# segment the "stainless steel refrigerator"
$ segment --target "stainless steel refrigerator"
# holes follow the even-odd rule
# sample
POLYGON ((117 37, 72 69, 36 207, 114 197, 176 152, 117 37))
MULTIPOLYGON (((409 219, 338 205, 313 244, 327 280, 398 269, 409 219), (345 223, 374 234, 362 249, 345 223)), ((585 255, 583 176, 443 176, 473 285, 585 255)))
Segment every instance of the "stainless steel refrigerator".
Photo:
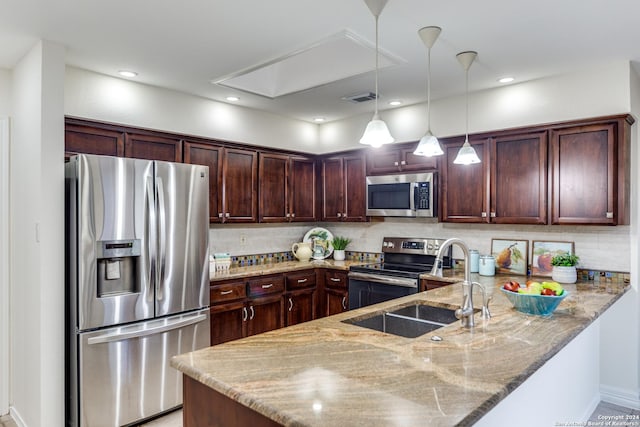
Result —
POLYGON ((92 155, 76 155, 65 165, 66 199, 67 367, 67 425, 92 427, 129 425, 180 406, 182 402, 182 376, 168 364, 171 356, 209 346, 209 329, 208 168, 203 166, 92 155))

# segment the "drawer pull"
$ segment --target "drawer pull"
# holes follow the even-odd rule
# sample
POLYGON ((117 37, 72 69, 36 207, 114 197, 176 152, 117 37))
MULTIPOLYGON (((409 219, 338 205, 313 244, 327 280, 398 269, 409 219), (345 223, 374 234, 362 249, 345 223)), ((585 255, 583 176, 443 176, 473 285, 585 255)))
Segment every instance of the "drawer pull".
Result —
POLYGON ((291 312, 293 308, 293 301, 290 297, 289 299, 289 306, 288 311, 290 311, 291 312))
POLYGON ((232 291, 234 290, 225 290, 220 292, 220 295, 228 295, 234 292, 232 291))
POLYGON ((242 308, 242 314, 243 312, 242 318, 243 322, 248 320, 248 315, 247 308, 245 307, 242 308))
POLYGON ((303 283, 307 282, 308 279, 304 278, 306 279, 299 279, 298 278, 297 283, 303 283))
POLYGON ((254 306, 250 306, 249 311, 250 309, 250 315, 249 320, 253 320, 255 316, 254 306))
POLYGON ((262 285, 262 289, 268 289, 274 286, 272 285, 274 284, 265 284, 267 285, 262 285))
POLYGON ((339 282, 342 280, 338 278, 332 278, 334 277, 330 278, 331 281, 335 282, 339 282))

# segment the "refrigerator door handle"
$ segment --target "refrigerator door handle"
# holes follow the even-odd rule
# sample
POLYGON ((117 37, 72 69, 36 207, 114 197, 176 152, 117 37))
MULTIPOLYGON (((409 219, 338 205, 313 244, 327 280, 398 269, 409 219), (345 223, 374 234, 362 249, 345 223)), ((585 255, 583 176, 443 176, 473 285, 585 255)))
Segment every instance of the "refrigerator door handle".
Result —
POLYGON ((163 300, 163 288, 166 263, 166 213, 165 208, 164 187, 162 179, 160 177, 156 177, 156 186, 158 205, 158 225, 157 229, 158 231, 159 247, 158 262, 159 266, 158 271, 157 291, 156 300, 163 300))
POLYGON ((143 337, 157 334, 185 327, 202 321, 207 319, 207 314, 197 314, 192 316, 175 320, 157 327, 139 330, 137 329, 129 332, 115 333, 109 333, 89 338, 87 343, 90 345, 106 343, 130 339, 143 337))
POLYGON ((154 204, 154 195, 153 182, 151 178, 147 178, 146 183, 147 190, 146 193, 147 211, 149 220, 144 231, 146 244, 144 250, 147 252, 148 268, 147 272, 149 276, 147 282, 148 287, 147 291, 148 295, 153 295, 153 284, 156 278, 156 231, 156 212, 154 204))

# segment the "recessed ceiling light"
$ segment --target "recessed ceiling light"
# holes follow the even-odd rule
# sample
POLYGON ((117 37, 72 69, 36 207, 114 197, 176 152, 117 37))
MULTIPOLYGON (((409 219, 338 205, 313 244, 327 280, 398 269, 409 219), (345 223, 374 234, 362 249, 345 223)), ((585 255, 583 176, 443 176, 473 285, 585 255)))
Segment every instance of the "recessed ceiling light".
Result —
POLYGON ((228 101, 232 102, 236 102, 240 100, 240 98, 236 96, 227 96, 225 99, 228 101))
POLYGON ((312 119, 314 120, 312 121, 317 122, 323 122, 327 119, 324 117, 316 117, 312 119))
POLYGON ((137 76, 139 74, 137 73, 132 71, 126 70, 122 70, 118 71, 118 74, 124 77, 132 78, 137 76))
POLYGON ((503 83, 509 83, 515 80, 514 79, 513 77, 504 77, 499 79, 498 78, 498 82, 503 83))
POLYGON ((388 103, 388 104, 392 106, 395 106, 402 105, 402 101, 398 100, 393 100, 388 103))

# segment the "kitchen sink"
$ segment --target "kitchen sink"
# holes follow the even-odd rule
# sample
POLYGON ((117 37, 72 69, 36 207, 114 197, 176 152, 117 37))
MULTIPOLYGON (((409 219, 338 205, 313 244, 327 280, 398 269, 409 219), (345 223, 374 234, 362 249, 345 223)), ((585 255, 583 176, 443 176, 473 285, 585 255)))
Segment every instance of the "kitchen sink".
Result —
POLYGON ((455 316, 455 310, 422 304, 414 304, 412 305, 390 310, 367 317, 359 317, 345 320, 342 322, 378 331, 409 338, 414 338, 445 326, 458 320, 455 316))

